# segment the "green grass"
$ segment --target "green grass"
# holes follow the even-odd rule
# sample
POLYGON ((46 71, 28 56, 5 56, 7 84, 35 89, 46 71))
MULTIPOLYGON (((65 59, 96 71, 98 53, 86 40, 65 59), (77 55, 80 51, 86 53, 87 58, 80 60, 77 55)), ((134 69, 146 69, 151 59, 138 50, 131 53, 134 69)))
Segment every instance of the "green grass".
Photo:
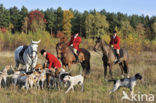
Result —
MULTIPOLYGON (((129 89, 125 88, 121 88, 117 91, 111 95, 109 95, 109 90, 111 90, 113 86, 113 83, 109 83, 105 81, 104 80, 104 71, 102 63, 101 54, 98 54, 94 52, 91 52, 91 71, 90 75, 88 75, 84 82, 85 91, 84 92, 80 92, 80 87, 76 85, 75 91, 67 94, 65 94, 65 89, 61 89, 60 91, 56 90, 50 90, 46 89, 40 90, 36 89, 32 89, 28 91, 21 89, 20 89, 16 87, 15 89, 12 85, 6 88, 1 88, 0 91, 0 103, 122 103, 121 98, 123 96, 122 91, 126 91, 126 93, 130 94, 130 93, 129 89)), ((138 93, 138 91, 144 94, 154 94, 156 97, 156 57, 155 53, 149 52, 144 52, 139 55, 135 57, 134 56, 130 56, 129 70, 130 70, 129 75, 132 76, 136 73, 138 72, 142 74, 143 78, 143 80, 139 81, 138 82, 135 88, 135 93, 138 93)), ((0 67, 2 68, 6 65, 15 65, 13 54, 14 53, 8 52, 2 52, 5 54, 0 55, 0 67)), ((113 66, 113 77, 116 78, 120 78, 120 69, 118 65, 114 65, 116 66, 113 66)), ((79 68, 80 70, 80 65, 73 65, 72 68, 72 74, 75 75, 80 73, 79 68)), ((39 54, 39 63, 43 63, 45 61, 39 54)), ((126 100, 122 102, 125 103, 130 102, 126 100)), ((109 72, 108 74, 108 79, 109 77, 109 72)))

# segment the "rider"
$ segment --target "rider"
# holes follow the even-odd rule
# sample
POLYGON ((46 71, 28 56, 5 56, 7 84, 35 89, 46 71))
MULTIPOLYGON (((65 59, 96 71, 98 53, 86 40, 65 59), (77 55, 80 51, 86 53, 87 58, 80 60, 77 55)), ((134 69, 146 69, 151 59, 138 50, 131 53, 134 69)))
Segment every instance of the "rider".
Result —
POLYGON ((117 57, 117 61, 116 59, 115 63, 119 63, 120 61, 120 52, 119 54, 120 46, 120 38, 121 37, 117 36, 117 33, 114 29, 113 34, 113 36, 111 36, 110 47, 111 45, 112 49, 113 47, 117 55, 116 54, 117 57))
POLYGON ((55 56, 48 52, 45 52, 47 51, 43 49, 40 51, 41 55, 43 55, 46 59, 47 61, 48 59, 48 69, 50 70, 54 70, 52 69, 53 67, 55 72, 57 75, 60 71, 61 67, 61 63, 60 62, 55 56))
POLYGON ((81 41, 81 38, 78 33, 74 34, 73 34, 69 43, 68 42, 68 46, 72 46, 73 47, 74 55, 76 58, 76 62, 80 61, 79 60, 78 57, 79 45, 81 41))

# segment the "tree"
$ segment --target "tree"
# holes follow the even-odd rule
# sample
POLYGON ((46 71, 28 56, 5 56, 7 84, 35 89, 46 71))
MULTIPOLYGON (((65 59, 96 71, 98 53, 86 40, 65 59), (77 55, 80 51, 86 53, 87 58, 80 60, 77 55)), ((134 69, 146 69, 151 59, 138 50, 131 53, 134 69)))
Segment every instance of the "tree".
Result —
POLYGON ((121 30, 123 34, 123 38, 127 38, 128 37, 128 33, 129 34, 132 32, 134 32, 133 28, 131 26, 129 21, 127 19, 126 21, 122 21, 121 23, 121 27, 120 30, 121 30))
POLYGON ((85 24, 86 28, 86 33, 87 35, 91 35, 91 37, 94 36, 92 37, 99 36, 104 34, 108 31, 109 25, 109 24, 106 19, 106 16, 102 15, 99 13, 95 13, 95 15, 91 14, 89 14, 86 18, 85 24))
POLYGON ((109 24, 106 19, 106 16, 99 14, 101 13, 96 13, 95 17, 93 18, 95 19, 94 22, 95 28, 94 26, 95 31, 94 29, 95 35, 97 35, 99 36, 104 34, 108 31, 109 25, 109 24))
POLYGON ((154 39, 156 39, 156 23, 155 21, 152 25, 153 34, 152 37, 154 39))
POLYGON ((56 17, 55 23, 54 26, 55 24, 55 29, 56 31, 54 32, 62 31, 62 27, 63 17, 63 11, 61 7, 58 7, 55 13, 56 17))
POLYGON ((9 11, 3 7, 2 3, 0 6, 0 28, 4 27, 3 28, 5 27, 6 29, 9 25, 10 18, 9 11))
MULTIPOLYGON (((20 21, 20 27, 21 27, 20 31, 23 30, 23 25, 25 21, 25 18, 29 19, 27 18, 28 14, 28 10, 24 5, 21 9, 20 13, 21 17, 19 23, 20 21)), ((28 21, 27 20, 27 22, 28 22, 28 21)), ((27 31, 26 32, 27 34, 27 31)))
POLYGON ((82 13, 81 13, 77 10, 73 10, 75 11, 72 11, 74 15, 74 16, 71 22, 72 26, 72 33, 79 33, 80 36, 84 36, 81 34, 83 34, 82 29, 83 28, 82 25, 83 25, 82 18, 82 13))
POLYGON ((91 14, 90 14, 86 17, 85 24, 85 31, 86 29, 85 33, 86 31, 86 36, 87 38, 91 36, 89 35, 93 35, 93 28, 94 20, 94 16, 91 14))
POLYGON ((24 20, 22 27, 22 31, 26 33, 28 33, 28 26, 29 18, 27 17, 25 17, 24 20))
POLYGON ((54 23, 56 19, 55 11, 51 8, 49 9, 48 9, 44 12, 45 16, 45 18, 47 21, 47 29, 52 35, 53 31, 54 27, 55 27, 54 23))
POLYGON ((10 8, 10 17, 11 25, 12 23, 14 28, 12 30, 13 33, 17 32, 15 31, 20 31, 21 27, 20 22, 19 22, 21 19, 21 17, 19 9, 15 6, 12 8, 10 8))
POLYGON ((144 38, 145 37, 144 33, 145 35, 145 29, 143 24, 139 23, 136 27, 136 32, 139 36, 140 37, 144 38))
POLYGON ((28 21, 28 23, 29 27, 28 25, 29 29, 30 30, 33 32, 42 31, 46 30, 45 29, 46 19, 44 19, 44 17, 43 13, 39 12, 41 11, 36 10, 31 12, 28 14, 29 23, 28 21))
POLYGON ((63 13, 63 33, 68 37, 69 37, 71 33, 71 29, 72 25, 71 24, 71 20, 73 17, 73 13, 71 11, 67 10, 66 9, 63 13))

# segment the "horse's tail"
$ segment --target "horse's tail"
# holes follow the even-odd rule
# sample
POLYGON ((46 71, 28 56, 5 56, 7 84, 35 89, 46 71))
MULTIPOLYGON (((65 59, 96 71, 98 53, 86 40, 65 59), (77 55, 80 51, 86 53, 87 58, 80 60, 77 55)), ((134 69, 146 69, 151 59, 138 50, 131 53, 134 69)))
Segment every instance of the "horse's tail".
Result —
POLYGON ((89 74, 90 72, 90 60, 86 60, 81 63, 81 64, 84 70, 85 68, 86 70, 86 74, 89 74))

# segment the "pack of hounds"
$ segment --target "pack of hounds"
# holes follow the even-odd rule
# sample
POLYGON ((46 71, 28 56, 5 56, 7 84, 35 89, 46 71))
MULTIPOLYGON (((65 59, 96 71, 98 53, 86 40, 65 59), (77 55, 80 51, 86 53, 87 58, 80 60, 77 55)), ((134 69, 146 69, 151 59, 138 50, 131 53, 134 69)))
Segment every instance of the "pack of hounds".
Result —
POLYGON ((13 67, 8 65, 4 67, 3 71, 1 72, 0 73, 0 87, 1 89, 2 80, 4 80, 4 85, 6 88, 7 79, 10 78, 11 78, 11 82, 12 82, 14 86, 18 86, 22 88, 27 90, 32 88, 36 88, 43 89, 45 87, 49 88, 50 89, 54 88, 55 89, 60 89, 62 86, 67 87, 68 85, 68 88, 66 92, 64 93, 68 93, 71 89, 74 91, 74 86, 78 84, 81 85, 81 91, 85 90, 84 89, 84 84, 83 86, 84 78, 82 75, 72 76, 71 76, 70 72, 65 72, 64 68, 63 70, 62 68, 60 72, 56 77, 56 74, 54 72, 50 72, 49 73, 48 68, 42 68, 44 67, 40 64, 37 64, 33 71, 29 72, 25 72, 25 70, 14 70, 14 68, 13 67), (11 69, 13 72, 13 74, 8 74, 8 71, 11 69))
MULTIPOLYGON (((84 77, 80 74, 81 75, 72 76, 71 77, 70 72, 65 72, 65 71, 63 68, 57 77, 55 74, 55 73, 50 72, 52 73, 47 72, 47 69, 49 68, 43 68, 43 66, 39 64, 38 64, 31 73, 27 73, 23 70, 14 70, 12 66, 5 66, 2 72, 0 72, 0 89, 1 87, 1 83, 3 79, 5 87, 6 85, 7 78, 11 78, 12 82, 14 86, 20 86, 21 88, 25 88, 26 90, 30 89, 34 87, 35 88, 39 88, 43 89, 44 87, 51 88, 56 88, 61 89, 59 88, 63 86, 66 87, 68 86, 68 88, 65 93, 67 93, 71 90, 74 91, 74 86, 78 84, 81 86, 81 90, 83 93, 84 89, 84 77), (14 73, 8 75, 8 70, 9 70, 12 69, 14 73), (45 85, 46 84, 48 85, 45 85)), ((129 78, 126 78, 118 80, 109 80, 108 82, 114 81, 114 86, 112 90, 108 93, 110 94, 113 92, 114 92, 120 88, 121 87, 126 87, 130 89, 131 93, 134 93, 134 89, 137 80, 141 80, 142 78, 141 74, 138 73, 133 76, 129 78)))

